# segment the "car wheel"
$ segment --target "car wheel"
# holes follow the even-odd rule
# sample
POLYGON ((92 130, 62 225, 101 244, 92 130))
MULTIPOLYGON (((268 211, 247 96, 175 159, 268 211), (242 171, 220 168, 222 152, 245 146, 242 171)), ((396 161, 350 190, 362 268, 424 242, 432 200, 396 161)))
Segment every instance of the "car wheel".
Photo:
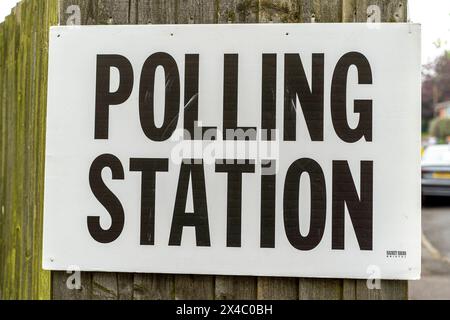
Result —
POLYGON ((429 203, 429 197, 422 194, 422 207, 426 207, 429 203))

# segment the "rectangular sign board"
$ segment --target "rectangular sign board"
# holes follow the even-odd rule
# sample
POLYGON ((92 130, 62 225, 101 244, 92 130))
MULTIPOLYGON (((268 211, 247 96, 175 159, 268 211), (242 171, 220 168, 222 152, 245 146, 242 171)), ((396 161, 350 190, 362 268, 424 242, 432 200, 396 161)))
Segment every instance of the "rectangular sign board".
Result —
POLYGON ((262 24, 258 25, 197 25, 52 27, 50 39, 45 188, 44 250, 43 265, 45 269, 120 272, 348 278, 419 279, 421 266, 420 155, 421 100, 420 26, 412 24, 262 24))

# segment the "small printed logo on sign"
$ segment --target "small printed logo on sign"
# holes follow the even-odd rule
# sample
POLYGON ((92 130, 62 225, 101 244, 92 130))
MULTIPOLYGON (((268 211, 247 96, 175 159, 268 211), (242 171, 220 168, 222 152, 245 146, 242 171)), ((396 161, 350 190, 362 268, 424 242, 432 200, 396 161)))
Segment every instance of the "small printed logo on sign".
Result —
POLYGON ((407 252, 405 251, 389 251, 389 249, 386 253, 387 258, 406 258, 407 254, 407 252))

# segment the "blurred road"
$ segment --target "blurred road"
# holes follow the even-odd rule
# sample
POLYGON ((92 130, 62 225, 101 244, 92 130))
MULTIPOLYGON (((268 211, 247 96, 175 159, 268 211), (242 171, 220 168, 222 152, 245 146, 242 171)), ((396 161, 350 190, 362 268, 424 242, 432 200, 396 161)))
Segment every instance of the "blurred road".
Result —
POLYGON ((450 198, 436 198, 426 204, 422 210, 422 226, 423 230, 422 249, 422 280, 410 282, 409 287, 410 299, 416 300, 419 299, 450 299, 450 198))

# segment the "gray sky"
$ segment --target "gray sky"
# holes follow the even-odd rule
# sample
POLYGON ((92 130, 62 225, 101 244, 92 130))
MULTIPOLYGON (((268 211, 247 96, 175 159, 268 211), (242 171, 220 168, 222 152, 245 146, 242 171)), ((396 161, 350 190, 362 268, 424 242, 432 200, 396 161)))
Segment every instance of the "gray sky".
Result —
MULTIPOLYGON (((409 0, 409 18, 412 22, 421 23, 422 25, 422 62, 426 63, 431 61, 445 49, 450 49, 450 0, 409 0), (439 39, 442 39, 442 47, 437 49, 434 43, 439 39)), ((11 9, 19 0, 0 0, 0 22, 3 21, 5 16, 9 14, 11 9)))

